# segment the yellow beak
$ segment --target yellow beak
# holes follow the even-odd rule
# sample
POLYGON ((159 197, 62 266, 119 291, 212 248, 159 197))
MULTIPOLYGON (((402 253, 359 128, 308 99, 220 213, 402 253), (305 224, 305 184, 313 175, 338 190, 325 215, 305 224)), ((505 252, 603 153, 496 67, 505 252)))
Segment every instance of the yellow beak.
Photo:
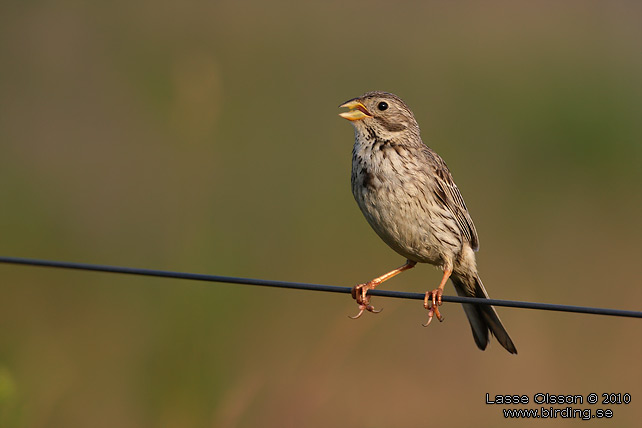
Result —
POLYGON ((348 120, 353 121, 360 120, 366 117, 372 117, 364 105, 355 99, 353 99, 341 105, 340 108, 349 108, 349 111, 340 113, 339 115, 344 118, 348 120))

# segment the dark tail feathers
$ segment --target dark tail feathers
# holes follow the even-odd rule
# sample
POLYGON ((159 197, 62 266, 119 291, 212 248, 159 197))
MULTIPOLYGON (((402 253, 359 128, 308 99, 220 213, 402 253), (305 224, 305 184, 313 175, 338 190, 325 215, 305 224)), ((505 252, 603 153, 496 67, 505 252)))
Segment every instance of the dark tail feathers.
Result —
MULTIPOLYGON (((489 331, 494 335, 502 346, 509 352, 513 354, 517 354, 516 348, 493 306, 487 305, 462 304, 464 310, 470 323, 475 342, 481 350, 485 350, 489 342, 489 331)), ((489 297, 478 275, 473 278, 460 276, 453 274, 451 279, 459 296, 485 298, 489 297)))

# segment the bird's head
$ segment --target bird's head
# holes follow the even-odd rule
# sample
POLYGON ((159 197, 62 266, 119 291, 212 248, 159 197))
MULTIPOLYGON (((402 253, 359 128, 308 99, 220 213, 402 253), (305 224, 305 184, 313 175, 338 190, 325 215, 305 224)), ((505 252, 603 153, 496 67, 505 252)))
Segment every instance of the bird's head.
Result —
POLYGON ((412 112, 400 98, 388 92, 368 92, 368 93, 343 103, 340 107, 349 109, 348 111, 340 113, 341 117, 351 121, 357 132, 366 135, 374 133, 378 138, 389 140, 410 135, 419 135, 419 128, 412 112))

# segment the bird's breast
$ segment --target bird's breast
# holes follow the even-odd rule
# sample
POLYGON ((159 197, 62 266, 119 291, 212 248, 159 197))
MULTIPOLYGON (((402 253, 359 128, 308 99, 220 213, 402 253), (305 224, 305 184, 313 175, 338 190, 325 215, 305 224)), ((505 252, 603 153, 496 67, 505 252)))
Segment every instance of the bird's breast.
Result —
POLYGON ((420 166, 407 147, 377 141, 364 144, 356 143, 353 151, 352 168, 352 190, 356 201, 368 222, 375 231, 390 247, 403 256, 411 260, 441 265, 444 257, 434 235, 435 215, 440 209, 429 187, 429 182, 420 166))

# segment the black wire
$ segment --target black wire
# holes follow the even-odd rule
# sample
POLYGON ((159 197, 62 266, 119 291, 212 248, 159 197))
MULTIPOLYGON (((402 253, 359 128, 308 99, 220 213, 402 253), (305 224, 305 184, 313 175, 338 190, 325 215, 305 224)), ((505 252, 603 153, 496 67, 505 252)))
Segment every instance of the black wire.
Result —
MULTIPOLYGON (((351 293, 351 287, 345 287, 316 284, 245 278, 157 270, 114 266, 79 263, 12 257, 0 257, 0 263, 83 270, 147 276, 183 279, 214 282, 244 284, 292 289, 299 289, 341 293, 351 293)), ((634 311, 542 303, 452 296, 442 296, 443 302, 482 304, 498 306, 555 311, 582 313, 601 315, 642 318, 642 311, 634 311)), ((423 300, 426 293, 414 293, 374 289, 368 291, 368 295, 397 298, 423 300)))

